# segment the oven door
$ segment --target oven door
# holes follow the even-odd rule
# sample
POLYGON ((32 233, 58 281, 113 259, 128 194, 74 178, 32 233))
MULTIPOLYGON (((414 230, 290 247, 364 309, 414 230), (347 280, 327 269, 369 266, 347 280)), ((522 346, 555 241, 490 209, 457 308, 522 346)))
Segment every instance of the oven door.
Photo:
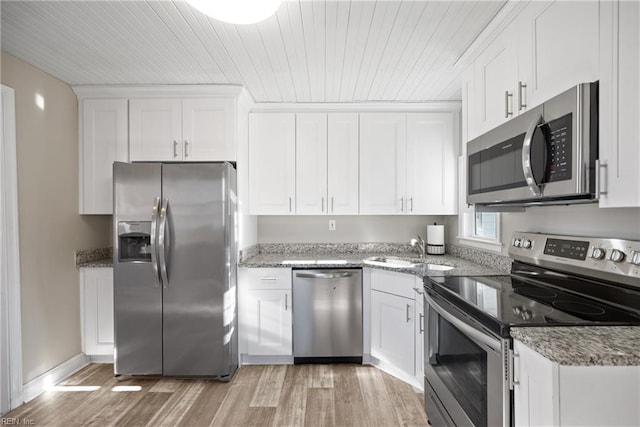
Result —
POLYGON ((511 422, 511 408, 512 394, 509 388, 508 365, 509 340, 502 339, 482 329, 480 324, 434 293, 428 290, 425 294, 425 406, 427 414, 433 426, 465 425, 486 426, 509 426, 511 422))

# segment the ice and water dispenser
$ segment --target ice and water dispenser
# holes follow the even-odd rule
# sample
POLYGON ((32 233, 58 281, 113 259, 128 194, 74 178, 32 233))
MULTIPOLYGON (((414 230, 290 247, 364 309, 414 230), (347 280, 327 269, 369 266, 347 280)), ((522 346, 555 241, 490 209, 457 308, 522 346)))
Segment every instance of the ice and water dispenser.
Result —
POLYGON ((118 223, 118 231, 119 247, 118 260, 121 262, 151 262, 151 221, 145 221, 127 222, 123 221, 118 223))

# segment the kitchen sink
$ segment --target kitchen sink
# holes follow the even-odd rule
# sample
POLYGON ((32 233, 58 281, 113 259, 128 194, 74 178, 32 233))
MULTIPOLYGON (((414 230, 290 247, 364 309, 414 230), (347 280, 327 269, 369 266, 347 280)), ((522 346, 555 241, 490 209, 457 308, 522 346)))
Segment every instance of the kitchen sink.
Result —
POLYGON ((446 265, 438 264, 433 264, 427 263, 429 264, 424 264, 425 268, 429 270, 438 271, 447 271, 453 269, 454 267, 446 265))
POLYGON ((411 261, 407 261, 399 259, 382 257, 371 257, 364 260, 364 264, 368 264, 382 266, 393 268, 410 268, 419 267, 423 264, 418 262, 418 263, 411 261))
POLYGON ((424 268, 428 270, 435 271, 447 271, 452 269, 455 267, 440 264, 424 263, 417 261, 410 261, 393 258, 381 257, 371 257, 364 260, 364 263, 367 264, 387 267, 392 268, 424 268))

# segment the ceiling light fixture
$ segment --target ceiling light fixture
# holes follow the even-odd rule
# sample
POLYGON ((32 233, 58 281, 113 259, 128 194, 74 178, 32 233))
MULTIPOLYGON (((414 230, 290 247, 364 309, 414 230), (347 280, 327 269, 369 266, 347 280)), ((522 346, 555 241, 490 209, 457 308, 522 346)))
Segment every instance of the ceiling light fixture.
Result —
POLYGON ((233 24, 254 24, 265 20, 274 14, 280 5, 281 0, 186 0, 190 5, 201 12, 217 20, 233 24))

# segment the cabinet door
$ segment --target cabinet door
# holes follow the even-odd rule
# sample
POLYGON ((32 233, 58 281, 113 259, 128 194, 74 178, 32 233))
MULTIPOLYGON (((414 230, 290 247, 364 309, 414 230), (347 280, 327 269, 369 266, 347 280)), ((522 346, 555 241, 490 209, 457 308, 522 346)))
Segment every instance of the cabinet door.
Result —
POLYGON ((406 113, 361 113, 360 118, 360 214, 404 214, 407 210, 406 187, 406 113))
POLYGON ((114 321, 113 314, 114 310, 113 293, 113 268, 81 268, 81 286, 83 297, 82 303, 83 317, 83 352, 88 355, 112 355, 114 342, 114 321))
POLYGON ((483 133, 512 118, 516 107, 515 92, 517 88, 517 43, 515 27, 510 26, 502 33, 479 55, 474 64, 476 97, 478 118, 477 122, 479 133, 483 133))
POLYGON ((621 1, 619 2, 601 2, 601 54, 600 104, 600 162, 607 167, 601 171, 601 187, 606 193, 600 195, 600 207, 640 207, 640 119, 640 83, 638 77, 640 73, 640 6, 639 2, 621 1))
POLYGON ((425 325, 424 318, 424 308, 423 283, 421 278, 416 277, 415 280, 416 287, 415 306, 415 318, 416 316, 415 325, 415 376, 418 383, 422 384, 424 380, 424 329, 425 325))
POLYGON ((558 425, 558 407, 559 391, 557 387, 558 376, 557 365, 517 340, 514 340, 514 378, 515 382, 514 389, 514 418, 516 426, 558 425))
POLYGON ((461 84, 462 86, 462 110, 461 114, 462 130, 462 142, 465 144, 479 135, 477 120, 478 120, 477 105, 475 94, 474 65, 470 65, 462 74, 461 84))
POLYGON ((599 41, 599 1, 543 1, 541 2, 531 2, 518 18, 519 45, 518 52, 520 65, 518 71, 520 79, 526 86, 524 101, 528 108, 535 106, 579 83, 595 81, 599 79, 599 57, 597 48, 599 41))
POLYGON ((130 121, 130 161, 171 161, 182 160, 182 103, 180 99, 131 99, 129 103, 130 121))
POLYGON ((113 161, 125 162, 129 161, 128 138, 127 99, 84 99, 82 103, 81 126, 82 132, 80 146, 81 152, 80 165, 81 176, 80 187, 80 214, 113 214, 113 161))
POLYGON ((249 327, 248 336, 248 355, 292 355, 292 335, 291 290, 251 290, 248 294, 249 300, 247 318, 249 327))
POLYGON ((456 148, 453 136, 453 113, 408 113, 407 118, 407 186, 408 214, 433 215, 456 214, 457 176, 457 167, 456 148))
POLYGON ((413 377, 415 373, 414 363, 415 341, 414 300, 385 293, 379 291, 371 290, 371 355, 385 362, 413 377))
POLYGON ((249 118, 249 210, 251 215, 268 214, 293 214, 295 203, 295 113, 250 113, 249 118))
POLYGON ((327 212, 327 113, 298 113, 296 117, 296 199, 295 210, 297 214, 323 214, 327 212))
POLYGON ((359 154, 358 113, 329 113, 328 119, 328 213, 341 215, 350 214, 358 214, 359 164, 359 154))
POLYGON ((183 109, 183 123, 182 134, 183 145, 182 155, 184 161, 236 161, 234 124, 235 120, 233 98, 195 98, 193 99, 183 99, 182 103, 183 109))

